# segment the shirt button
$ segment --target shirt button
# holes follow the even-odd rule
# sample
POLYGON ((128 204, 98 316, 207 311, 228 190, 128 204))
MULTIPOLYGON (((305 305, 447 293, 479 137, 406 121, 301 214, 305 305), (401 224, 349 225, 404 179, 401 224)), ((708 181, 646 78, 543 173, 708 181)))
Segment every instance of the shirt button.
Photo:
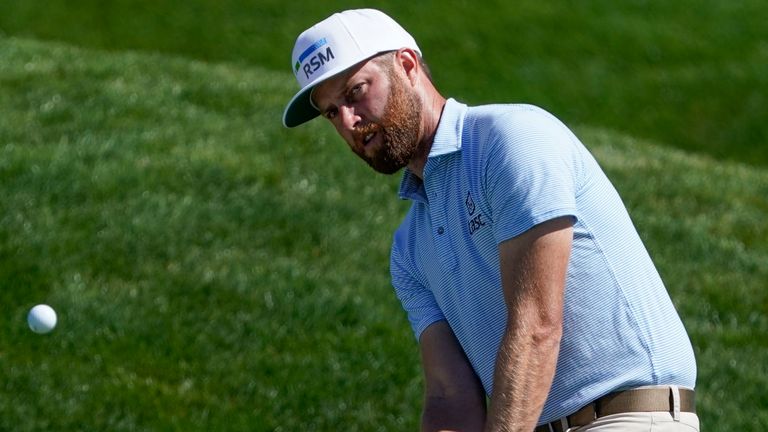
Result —
POLYGON ((437 229, 438 236, 439 235, 440 235, 444 234, 444 230, 445 231, 443 227, 442 226, 437 229))

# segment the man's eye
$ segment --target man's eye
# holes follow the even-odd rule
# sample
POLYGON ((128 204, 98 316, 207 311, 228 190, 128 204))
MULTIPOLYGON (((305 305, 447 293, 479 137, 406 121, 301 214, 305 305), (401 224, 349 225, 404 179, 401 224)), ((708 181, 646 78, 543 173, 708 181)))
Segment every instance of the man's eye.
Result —
POLYGON ((358 84, 351 88, 349 92, 349 98, 352 99, 359 97, 362 91, 363 84, 358 84))
POLYGON ((336 109, 332 109, 327 111, 326 111, 324 115, 326 118, 330 120, 336 117, 337 113, 337 111, 336 109))

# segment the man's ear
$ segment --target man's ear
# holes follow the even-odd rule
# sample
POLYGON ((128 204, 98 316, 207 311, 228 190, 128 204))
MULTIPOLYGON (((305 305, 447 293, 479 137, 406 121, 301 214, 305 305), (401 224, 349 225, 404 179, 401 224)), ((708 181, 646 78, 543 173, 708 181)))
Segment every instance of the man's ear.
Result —
POLYGON ((417 81, 420 69, 420 66, 417 52, 410 48, 402 48, 397 51, 394 57, 395 59, 396 65, 402 69, 413 86, 417 81))

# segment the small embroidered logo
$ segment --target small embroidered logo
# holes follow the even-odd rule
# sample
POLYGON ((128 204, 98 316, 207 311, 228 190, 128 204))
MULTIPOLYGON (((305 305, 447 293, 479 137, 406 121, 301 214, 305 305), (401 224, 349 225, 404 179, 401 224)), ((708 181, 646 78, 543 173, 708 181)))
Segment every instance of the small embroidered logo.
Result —
POLYGON ((471 217, 474 213, 476 209, 475 204, 471 196, 471 193, 468 192, 467 197, 465 202, 468 212, 468 213, 471 217))
POLYGON ((486 225, 486 221, 483 214, 479 212, 475 216, 476 210, 476 206, 471 196, 471 193, 468 192, 465 202, 469 217, 468 226, 469 234, 472 235, 478 230, 486 225))

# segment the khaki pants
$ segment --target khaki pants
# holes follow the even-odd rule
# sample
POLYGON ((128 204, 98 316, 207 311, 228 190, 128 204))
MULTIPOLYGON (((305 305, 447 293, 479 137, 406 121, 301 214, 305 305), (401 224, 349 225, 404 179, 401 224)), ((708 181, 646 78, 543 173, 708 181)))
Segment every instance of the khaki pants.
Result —
POLYGON ((683 412, 679 413, 679 419, 675 420, 672 413, 668 412, 650 412, 648 413, 625 413, 606 416, 598 419, 587 425, 575 428, 570 428, 568 432, 618 432, 622 431, 633 432, 699 432, 699 420, 696 414, 683 412))

